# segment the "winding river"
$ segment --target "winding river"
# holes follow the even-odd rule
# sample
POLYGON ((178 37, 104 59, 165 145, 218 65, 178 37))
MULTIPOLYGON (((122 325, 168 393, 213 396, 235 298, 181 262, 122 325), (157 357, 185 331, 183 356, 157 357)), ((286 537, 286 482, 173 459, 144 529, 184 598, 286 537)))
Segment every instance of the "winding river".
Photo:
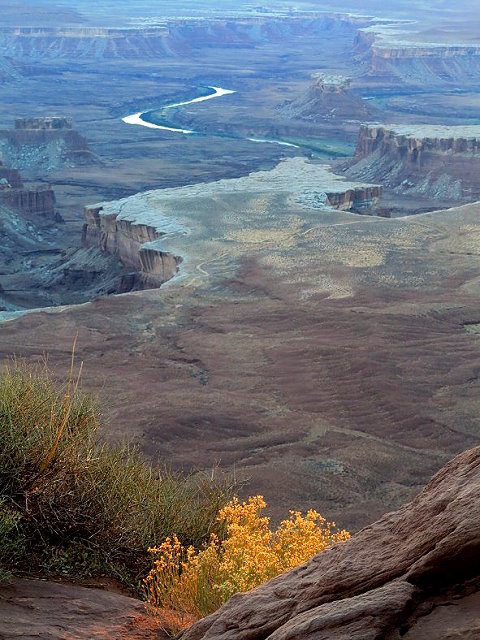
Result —
MULTIPOLYGON (((143 112, 139 112, 122 118, 122 121, 128 124, 144 126, 150 128, 164 130, 178 133, 187 134, 195 133, 196 131, 154 124, 144 118, 153 111, 151 110, 143 112)), ((208 89, 210 89, 214 92, 187 101, 166 105, 161 109, 165 110, 201 102, 215 98, 236 93, 234 91, 213 86, 209 86, 208 89)))
MULTIPOLYGON (((150 110, 142 112, 138 112, 121 119, 126 124, 143 126, 148 128, 161 130, 184 134, 191 134, 198 133, 192 130, 156 124, 148 119, 151 114, 157 111, 170 109, 201 102, 228 95, 235 93, 235 91, 209 85, 208 89, 212 91, 206 95, 203 95, 190 100, 166 105, 155 110, 150 110)), ((300 148, 298 145, 284 141, 267 139, 253 138, 248 138, 249 141, 256 143, 276 144, 289 147, 300 148)))

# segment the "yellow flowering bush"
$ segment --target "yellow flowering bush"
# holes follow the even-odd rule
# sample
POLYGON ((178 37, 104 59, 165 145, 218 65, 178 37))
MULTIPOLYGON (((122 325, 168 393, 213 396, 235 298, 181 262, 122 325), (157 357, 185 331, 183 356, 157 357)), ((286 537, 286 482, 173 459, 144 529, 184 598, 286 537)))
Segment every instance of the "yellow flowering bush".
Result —
POLYGON ((262 514, 266 504, 262 496, 255 496, 242 503, 235 498, 219 512, 218 519, 225 526, 225 536, 221 542, 213 533, 207 546, 200 550, 183 546, 176 536, 167 539, 158 547, 148 549, 153 559, 153 566, 144 583, 148 607, 157 614, 163 617, 165 625, 176 631, 189 626, 196 620, 214 611, 234 593, 249 590, 273 577, 302 563, 332 544, 348 539, 350 534, 346 530, 335 531, 335 523, 328 523, 316 510, 309 510, 305 517, 299 511, 291 511, 288 519, 282 521, 275 531, 270 530, 270 519, 262 514))

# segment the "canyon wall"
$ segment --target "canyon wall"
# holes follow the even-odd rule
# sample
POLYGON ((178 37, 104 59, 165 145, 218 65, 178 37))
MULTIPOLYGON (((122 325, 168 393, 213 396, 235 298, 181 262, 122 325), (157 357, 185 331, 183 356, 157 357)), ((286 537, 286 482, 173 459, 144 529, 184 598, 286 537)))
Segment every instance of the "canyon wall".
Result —
POLYGON ((351 164, 345 175, 351 179, 375 180, 401 194, 425 196, 433 200, 442 200, 451 205, 480 199, 480 126, 394 125, 361 125, 355 155, 351 164))
POLYGON ((480 74, 480 46, 468 44, 449 44, 430 42, 415 41, 415 34, 404 32, 393 24, 385 27, 377 26, 359 30, 354 40, 354 51, 358 59, 367 63, 367 75, 378 77, 384 81, 396 79, 408 84, 424 86, 426 81, 430 84, 443 85, 453 83, 457 86, 463 80, 478 87, 480 83, 474 79, 480 74))
POLYGON ((419 167, 441 156, 457 156, 464 154, 471 156, 480 156, 480 127, 450 127, 421 125, 417 126, 385 125, 361 125, 355 157, 364 157, 374 152, 378 149, 385 154, 390 154, 400 161, 419 167))
POLYGON ((290 117, 314 122, 351 119, 365 121, 377 119, 379 115, 379 111, 351 90, 351 79, 345 76, 337 75, 329 75, 322 73, 314 73, 311 77, 311 84, 307 91, 294 100, 286 103, 279 108, 281 112, 290 117))
POLYGON ((15 119, 15 130, 71 130, 73 126, 72 118, 68 117, 59 117, 54 116, 50 117, 26 118, 15 119))
POLYGON ((102 213, 103 206, 93 206, 84 208, 84 215, 83 244, 88 247, 97 247, 102 251, 117 257, 124 266, 132 268, 136 273, 129 277, 125 276, 122 288, 127 291, 136 288, 151 288, 158 287, 173 277, 178 271, 178 266, 183 260, 179 257, 152 247, 143 247, 145 243, 149 243, 163 236, 153 227, 146 224, 138 224, 122 219, 118 219, 118 213, 102 213))
POLYGON ((83 26, 61 27, 0 27, 0 46, 5 55, 15 59, 68 58, 86 58, 91 59, 176 57, 200 48, 222 47, 243 48, 271 42, 281 43, 288 38, 305 37, 305 33, 313 30, 320 35, 324 30, 354 33, 355 28, 370 24, 369 18, 331 14, 311 16, 279 15, 228 18, 213 17, 209 19, 177 18, 139 27, 117 28, 100 28, 83 26))
POLYGON ((364 185, 366 186, 340 191, 336 191, 326 192, 327 198, 326 204, 336 209, 349 211, 350 210, 369 208, 377 204, 382 190, 381 186, 377 185, 364 185))
POLYGON ((66 166, 70 167, 99 164, 100 160, 89 149, 87 140, 75 130, 72 127, 70 118, 35 118, 15 120, 15 130, 0 130, 0 155, 8 166, 16 168, 25 172, 45 175, 49 170, 66 166))
POLYGON ((4 180, 7 182, 7 186, 10 188, 20 189, 23 188, 23 182, 20 174, 17 169, 8 168, 4 166, 0 160, 0 180, 4 180))
POLYGON ((55 196, 54 191, 50 188, 45 188, 24 189, 6 189, 0 190, 0 204, 4 204, 7 207, 16 211, 26 217, 33 216, 42 216, 48 218, 57 219, 55 208, 55 196))

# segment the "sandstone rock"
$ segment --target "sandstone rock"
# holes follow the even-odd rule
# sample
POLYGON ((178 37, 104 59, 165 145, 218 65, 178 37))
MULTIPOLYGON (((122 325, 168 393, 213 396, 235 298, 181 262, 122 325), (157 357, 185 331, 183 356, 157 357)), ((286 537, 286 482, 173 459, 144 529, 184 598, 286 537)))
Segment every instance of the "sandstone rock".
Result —
POLYGON ((425 40, 421 33, 411 30, 406 24, 393 23, 373 25, 359 29, 354 41, 354 49, 358 58, 367 61, 370 67, 369 75, 379 78, 394 78, 408 84, 424 86, 427 78, 429 85, 443 85, 454 82, 457 87, 461 81, 475 77, 480 67, 480 48, 477 44, 465 43, 448 43, 425 40))
POLYGON ((316 556, 307 563, 273 580, 249 593, 236 595, 217 612, 199 622, 181 636, 185 640, 292 640, 296 639, 335 640, 394 640, 404 637, 414 640, 480 637, 480 617, 473 614, 480 597, 480 446, 458 456, 437 473, 421 494, 411 503, 362 530, 349 541, 338 545, 316 556), (445 606, 458 605, 458 616, 453 606, 449 610, 449 624, 445 623, 445 606))
POLYGON ((2 165, 4 164, 0 160, 0 178, 5 179, 11 188, 22 189, 24 185, 23 186, 23 181, 19 172, 17 169, 8 168, 2 165))
POLYGON ((148 640, 153 638, 160 640, 167 637, 158 627, 154 620, 145 614, 143 603, 132 598, 98 589, 90 589, 78 586, 34 580, 15 579, 12 584, 0 587, 0 638, 29 640, 33 638, 43 640, 67 639, 72 640, 148 640))
POLYGON ((96 247, 109 254, 118 258, 123 265, 133 268, 137 272, 133 282, 129 282, 129 290, 158 287, 173 277, 178 271, 178 266, 183 260, 179 257, 152 247, 143 247, 145 243, 150 243, 163 235, 152 226, 145 224, 136 224, 124 219, 120 219, 117 213, 104 214, 102 206, 95 205, 84 209, 83 245, 89 247, 96 247))
POLYGON ((11 130, 0 130, 0 156, 4 159, 7 166, 16 168, 32 176, 45 177, 45 173, 55 168, 84 166, 101 164, 100 159, 89 149, 87 140, 79 132, 72 128, 72 119, 68 117, 50 117, 48 118, 27 118, 15 120, 15 128, 11 130))
POLYGON ((28 218, 32 216, 40 216, 53 219, 57 219, 55 209, 55 196, 54 191, 50 188, 38 187, 40 188, 22 189, 9 189, 3 190, 0 194, 0 202, 28 218))
POLYGON ((377 124, 361 125, 354 159, 345 174, 349 178, 378 181, 386 188, 397 194, 428 198, 430 202, 441 202, 443 206, 455 205, 461 202, 470 202, 480 198, 480 125, 460 126, 377 124))
POLYGON ((20 130, 56 130, 63 129, 71 130, 73 126, 72 118, 68 117, 58 117, 54 116, 53 117, 25 118, 15 119, 15 129, 20 130))
POLYGON ((294 100, 283 105, 280 110, 286 115, 295 118, 316 122, 339 119, 351 119, 363 121, 374 120, 379 117, 380 112, 351 90, 351 79, 343 76, 333 76, 320 73, 313 73, 311 79, 311 83, 307 91, 294 100))

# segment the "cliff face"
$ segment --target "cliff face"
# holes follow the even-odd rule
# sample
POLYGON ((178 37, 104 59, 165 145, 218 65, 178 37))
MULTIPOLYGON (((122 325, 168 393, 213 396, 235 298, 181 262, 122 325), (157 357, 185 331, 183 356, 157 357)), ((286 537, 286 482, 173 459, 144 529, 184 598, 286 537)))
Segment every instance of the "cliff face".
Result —
POLYGON ((367 640, 445 640, 457 637, 467 640, 479 638, 480 565, 480 446, 462 454, 445 466, 414 501, 359 532, 349 540, 323 552, 305 564, 248 593, 236 595, 217 612, 199 622, 181 636, 183 640, 367 640))
POLYGON ((371 207, 377 204, 382 190, 381 186, 377 185, 365 185, 365 186, 347 190, 343 192, 327 192, 327 204, 337 209, 348 211, 371 207))
POLYGON ((233 19, 229 18, 213 17, 208 19, 180 18, 165 20, 162 24, 128 28, 100 28, 83 26, 73 27, 4 27, 0 29, 0 45, 5 56, 10 56, 15 59, 68 58, 129 59, 172 57, 205 47, 224 47, 243 48, 271 42, 282 42, 285 38, 304 37, 307 30, 348 32, 354 34, 355 28, 369 24, 369 20, 361 17, 322 14, 314 17, 296 16, 258 16, 233 19))
POLYGON ((98 164, 99 160, 89 149, 87 140, 71 127, 71 118, 35 118, 33 119, 24 119, 15 121, 15 130, 0 130, 0 155, 8 165, 29 173, 39 173, 43 176, 51 169, 66 166, 77 166, 98 164))
POLYGON ((41 216, 52 219, 56 219, 55 206, 55 195, 53 190, 49 188, 36 188, 32 189, 8 189, 0 190, 0 203, 20 213, 26 217, 32 216, 41 216))
POLYGON ((0 180, 5 179, 9 187, 17 189, 23 188, 23 182, 20 174, 18 170, 5 167, 0 163, 0 180))
POLYGON ((144 224, 138 224, 122 219, 118 219, 118 214, 112 213, 106 214, 102 213, 103 207, 94 206, 84 208, 84 217, 83 244, 88 247, 96 247, 105 252, 118 258, 122 264, 135 270, 136 274, 133 278, 127 278, 124 283, 125 290, 130 290, 134 288, 151 288, 159 286, 173 277, 178 271, 178 266, 182 261, 181 257, 153 248, 141 246, 160 238, 163 234, 156 231, 154 227, 144 224))
POLYGON ((307 91, 296 99, 287 103, 280 108, 281 112, 288 116, 314 122, 341 119, 371 120, 380 113, 366 101, 352 91, 351 86, 351 79, 343 76, 333 76, 315 72, 312 76, 310 86, 307 91))
POLYGON ((15 120, 15 129, 18 130, 71 130, 73 126, 72 118, 68 117, 57 117, 32 118, 23 118, 15 120))
POLYGON ((427 76, 429 83, 440 84, 457 83, 463 79, 468 80, 470 85, 480 70, 480 46, 465 44, 449 44, 415 41, 414 35, 402 32, 402 27, 392 25, 360 29, 354 40, 354 49, 358 57, 367 62, 369 67, 369 74, 384 79, 388 77, 398 79, 408 84, 424 85, 427 76))
POLYGON ((421 126, 415 127, 388 125, 361 125, 355 156, 361 158, 373 153, 378 150, 385 154, 389 154, 404 162, 420 167, 438 157, 465 154, 480 157, 480 127, 463 127, 421 126))
POLYGON ((453 204, 472 201, 480 198, 480 127, 475 126, 397 125, 363 125, 360 130, 355 156, 350 167, 345 173, 349 178, 375 180, 398 193, 425 196, 433 200, 440 200, 453 204))

